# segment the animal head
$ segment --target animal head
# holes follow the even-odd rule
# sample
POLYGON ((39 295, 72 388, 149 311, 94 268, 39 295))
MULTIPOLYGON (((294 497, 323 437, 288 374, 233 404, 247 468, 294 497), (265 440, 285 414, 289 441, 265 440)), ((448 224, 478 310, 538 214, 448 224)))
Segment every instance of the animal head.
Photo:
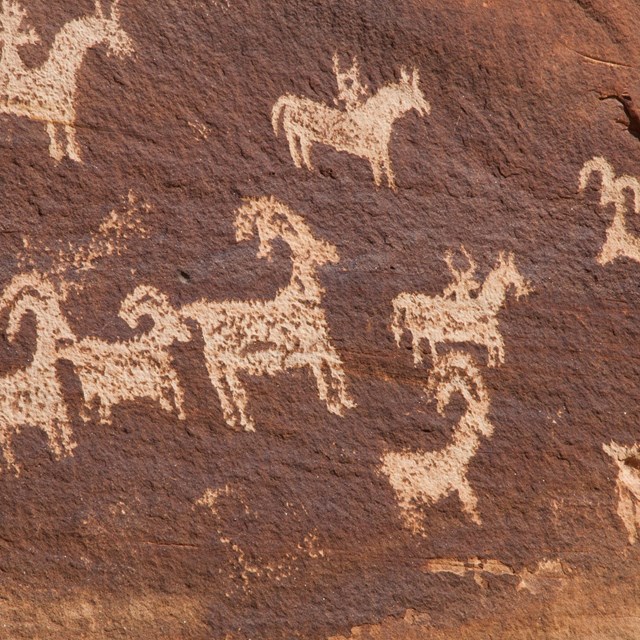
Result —
POLYGON ((93 15, 88 18, 92 26, 99 41, 106 43, 108 47, 107 54, 119 57, 124 57, 129 55, 134 52, 133 42, 130 37, 120 25, 120 21, 119 0, 114 0, 110 8, 108 17, 105 13, 101 0, 95 0, 95 10, 93 15))
POLYGON ((590 178, 593 173, 599 173, 602 181, 600 203, 603 207, 612 204, 621 207, 625 205, 625 190, 629 190, 634 196, 634 207, 635 213, 640 213, 640 184, 636 178, 627 175, 623 175, 617 178, 611 165, 602 157, 595 157, 584 163, 579 175, 579 191, 583 191, 586 187, 590 178))
POLYGON ((411 75, 407 72, 405 68, 401 68, 401 80, 396 86, 398 87, 397 94, 400 101, 400 107, 404 110, 416 109, 421 116, 428 115, 431 109, 429 102, 428 103, 419 87, 419 73, 417 68, 414 68, 411 75))
POLYGON ((3 0, 0 12, 0 24, 3 43, 3 47, 8 46, 16 48, 29 44, 36 44, 40 42, 40 39, 36 32, 31 28, 24 30, 22 25, 26 17, 26 11, 21 7, 19 3, 12 0, 3 0))
POLYGON ((515 255, 511 252, 507 254, 501 251, 499 255, 497 263, 494 272, 502 281, 506 285, 512 285, 515 289, 515 294, 517 299, 529 294, 533 289, 518 270, 515 264, 515 255))
POLYGON ((141 318, 147 315, 153 319, 154 326, 150 333, 162 337, 164 341, 170 344, 175 341, 186 342, 191 339, 190 330, 184 322, 179 311, 172 306, 165 294, 150 286, 140 285, 122 301, 118 315, 134 330, 138 326, 141 318))
POLYGON ((632 446, 624 446, 611 441, 609 445, 605 444, 601 445, 606 454, 607 453, 621 469, 624 464, 638 469, 640 464, 640 445, 636 444, 632 446))
POLYGON ((249 239, 256 233, 259 239, 258 257, 271 259, 273 242, 278 238, 289 244, 294 260, 300 260, 310 266, 319 266, 329 263, 337 263, 339 258, 336 248, 328 242, 314 237, 304 220, 285 205, 274 198, 265 196, 257 199, 251 199, 238 209, 235 222, 236 230, 236 238, 237 242, 249 239))

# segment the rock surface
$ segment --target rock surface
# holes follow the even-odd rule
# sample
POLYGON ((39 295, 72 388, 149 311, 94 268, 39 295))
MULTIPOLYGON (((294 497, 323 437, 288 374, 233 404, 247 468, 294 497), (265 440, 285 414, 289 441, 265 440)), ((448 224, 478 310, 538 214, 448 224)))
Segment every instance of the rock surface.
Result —
POLYGON ((640 10, 633 0, 518 1, 408 0, 134 2, 22 0, 2 3, 0 283, 0 463, 0 637, 13 639, 314 639, 585 638, 634 640, 640 637, 640 506, 639 402, 640 354, 640 144, 633 127, 616 123, 640 97, 640 10))

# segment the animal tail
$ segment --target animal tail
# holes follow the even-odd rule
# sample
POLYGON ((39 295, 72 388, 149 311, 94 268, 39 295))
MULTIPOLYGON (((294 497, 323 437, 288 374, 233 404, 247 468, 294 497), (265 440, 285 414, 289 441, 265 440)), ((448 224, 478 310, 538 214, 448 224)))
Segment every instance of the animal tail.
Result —
POLYGON ((294 105, 295 96, 286 93, 277 100, 272 109, 272 117, 271 121, 274 132, 277 137, 278 133, 279 123, 283 114, 285 107, 290 107, 294 105))

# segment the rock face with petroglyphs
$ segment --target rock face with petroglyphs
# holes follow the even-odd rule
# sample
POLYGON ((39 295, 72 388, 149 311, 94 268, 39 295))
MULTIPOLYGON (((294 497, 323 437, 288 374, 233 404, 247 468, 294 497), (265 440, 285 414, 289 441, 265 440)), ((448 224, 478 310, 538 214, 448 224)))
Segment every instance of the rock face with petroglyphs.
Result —
POLYGON ((128 0, 0 0, 1 235, 0 239, 0 639, 345 640, 640 639, 640 195, 640 9, 633 0, 524 3, 343 0, 332 2, 230 0, 143 2, 128 0))

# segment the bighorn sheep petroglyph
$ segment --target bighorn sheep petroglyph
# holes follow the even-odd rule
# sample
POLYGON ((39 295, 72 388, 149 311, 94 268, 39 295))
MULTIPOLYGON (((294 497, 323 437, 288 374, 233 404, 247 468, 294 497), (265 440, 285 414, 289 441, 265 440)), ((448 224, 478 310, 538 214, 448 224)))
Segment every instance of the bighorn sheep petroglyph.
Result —
POLYGON ((258 257, 270 258, 273 241, 279 238, 289 246, 291 252, 292 270, 289 284, 280 290, 272 300, 222 301, 200 300, 182 307, 183 316, 197 321, 203 332, 205 360, 211 381, 218 393, 225 421, 231 426, 241 425, 248 431, 255 430, 253 419, 247 411, 248 397, 238 375, 243 374, 255 376, 270 375, 296 368, 309 367, 315 377, 318 393, 330 412, 340 415, 347 409, 355 406, 347 392, 341 359, 331 343, 326 317, 321 305, 324 291, 317 276, 317 268, 340 260, 335 247, 314 237, 303 219, 285 205, 268 196, 251 200, 238 209, 235 224, 237 241, 249 239, 257 232, 259 240, 258 257))
POLYGON ((530 292, 529 287, 515 265, 514 255, 500 252, 497 262, 481 287, 473 277, 476 267, 468 254, 470 266, 467 272, 455 271, 450 254, 445 255, 445 259, 454 276, 454 283, 448 286, 442 295, 432 297, 419 293, 402 293, 393 300, 393 313, 391 327, 395 340, 399 344, 404 331, 408 330, 411 334, 415 364, 422 362, 421 340, 428 340, 433 360, 437 359, 437 344, 442 343, 468 342, 487 346, 490 366, 504 362, 504 342, 498 327, 497 313, 503 305, 509 288, 514 286, 517 299, 530 292), (479 290, 475 298, 469 292, 479 290))
POLYGON ((272 126, 277 136, 281 120, 295 166, 301 168, 303 163, 312 171, 311 150, 313 143, 320 143, 365 159, 369 161, 376 186, 381 186, 384 170, 389 188, 395 188, 395 179, 391 163, 389 148, 394 121, 413 108, 421 115, 429 114, 431 108, 419 87, 419 74, 416 68, 410 75, 402 68, 400 81, 383 86, 374 96, 365 98, 369 90, 361 85, 357 63, 346 73, 340 72, 337 58, 334 57, 334 70, 338 79, 339 99, 345 103, 345 110, 337 109, 304 97, 286 94, 278 99, 272 108, 272 126))
POLYGON ((423 504, 432 505, 453 493, 458 493, 463 510, 475 523, 480 524, 481 520, 477 510, 477 498, 467 478, 468 464, 478 450, 481 436, 488 438, 493 434, 493 426, 488 420, 489 398, 481 376, 469 355, 458 351, 451 351, 437 360, 428 382, 428 388, 437 402, 437 410, 442 416, 454 393, 460 393, 468 406, 454 429, 451 440, 443 449, 434 451, 400 452, 388 452, 382 458, 382 471, 388 478, 396 494, 405 524, 416 533, 423 529, 418 507, 423 504))
POLYGON ((108 16, 104 12, 100 0, 96 0, 94 13, 68 22, 56 35, 48 59, 38 68, 29 68, 23 62, 18 51, 20 46, 37 43, 39 39, 33 29, 23 30, 22 24, 26 15, 24 10, 15 0, 2 0, 0 16, 2 54, 0 58, 0 113, 20 116, 44 123, 50 140, 49 155, 59 162, 65 155, 76 161, 80 161, 80 150, 76 140, 76 117, 75 104, 78 71, 88 49, 105 42, 108 54, 122 57, 131 54, 133 50, 131 39, 120 25, 118 0, 114 0, 108 16), (66 134, 66 145, 59 144, 56 131, 61 126, 66 134))
POLYGON ((19 470, 12 449, 12 436, 24 426, 39 427, 47 436, 49 448, 57 458, 71 453, 74 447, 67 411, 56 370, 56 363, 60 341, 75 339, 63 318, 59 303, 63 297, 44 276, 34 273, 17 275, 7 286, 0 299, 1 308, 10 307, 7 334, 8 339, 13 341, 20 330, 22 320, 28 312, 34 313, 36 324, 36 345, 29 364, 24 368, 0 378, 0 447, 7 467, 19 470))
POLYGON ((640 182, 635 178, 626 174, 616 178, 612 167, 603 157, 594 157, 583 165, 579 175, 579 187, 580 191, 585 189, 592 173, 600 173, 602 181, 600 202, 601 206, 614 205, 614 217, 606 233, 606 240, 596 260, 603 266, 619 257, 627 257, 640 262, 640 239, 630 234, 626 227, 625 213, 626 209, 626 192, 631 193, 633 197, 634 214, 640 214, 640 182))
POLYGON ((85 403, 82 418, 88 421, 93 404, 97 401, 100 421, 110 423, 112 408, 117 404, 138 399, 149 399, 157 402, 166 412, 176 410, 179 418, 184 420, 183 395, 168 348, 176 341, 184 342, 190 340, 191 335, 179 312, 172 307, 164 294, 152 287, 140 285, 124 299, 118 314, 134 330, 145 314, 153 319, 153 328, 126 341, 108 342, 98 337, 87 337, 62 347, 59 352, 59 357, 71 360, 81 383, 85 403))

